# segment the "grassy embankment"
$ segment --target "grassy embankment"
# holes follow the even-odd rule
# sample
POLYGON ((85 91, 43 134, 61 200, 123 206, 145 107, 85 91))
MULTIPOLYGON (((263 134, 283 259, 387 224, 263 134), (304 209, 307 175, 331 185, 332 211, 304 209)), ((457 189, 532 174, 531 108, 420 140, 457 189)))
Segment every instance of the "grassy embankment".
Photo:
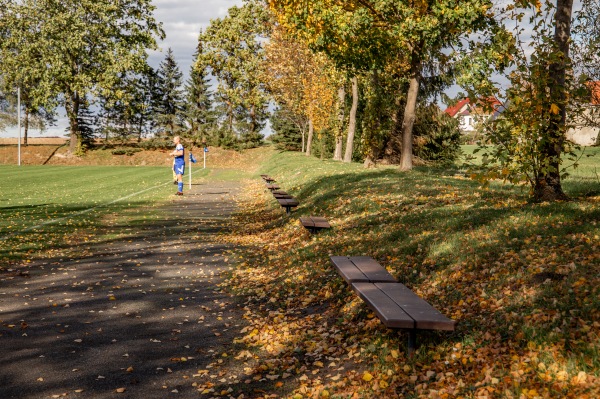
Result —
MULTIPOLYGON (((420 168, 404 174, 389 166, 365 171, 361 165, 321 161, 292 153, 274 154, 260 172, 273 176, 281 187, 299 199, 301 205, 289 218, 266 190, 258 175, 248 192, 238 221, 239 229, 230 239, 241 247, 237 254, 239 268, 230 281, 230 289, 248 296, 247 318, 252 325, 239 341, 242 348, 252 348, 255 359, 253 370, 247 370, 264 392, 299 397, 503 398, 600 398, 600 195, 595 173, 598 157, 578 170, 590 172, 564 181, 564 189, 575 200, 568 202, 532 204, 523 189, 493 183, 487 191, 450 170, 420 168), (396 277, 459 324, 455 333, 424 332, 419 334, 420 347, 413 359, 406 356, 404 334, 386 329, 334 271, 328 260, 329 255, 366 255, 374 257, 396 277), (333 228, 311 237, 296 221, 301 215, 326 216, 333 228)), ((219 383, 215 381, 213 392, 220 392, 219 383)))

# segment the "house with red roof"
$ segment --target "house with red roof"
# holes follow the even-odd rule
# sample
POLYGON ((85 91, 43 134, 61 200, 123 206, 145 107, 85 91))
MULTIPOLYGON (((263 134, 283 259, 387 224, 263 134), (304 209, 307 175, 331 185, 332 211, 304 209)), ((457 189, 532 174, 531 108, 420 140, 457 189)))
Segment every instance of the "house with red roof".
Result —
POLYGON ((459 121, 459 127, 462 132, 467 133, 476 131, 479 126, 501 110, 502 106, 501 102, 493 96, 489 98, 483 98, 475 102, 472 101, 468 98, 463 99, 454 105, 447 108, 444 112, 453 118, 458 119, 459 121))
POLYGON ((587 146, 598 144, 600 144, 600 81, 591 81, 586 83, 590 91, 591 99, 581 114, 578 115, 573 121, 575 126, 569 129, 566 135, 568 140, 580 145, 587 146))

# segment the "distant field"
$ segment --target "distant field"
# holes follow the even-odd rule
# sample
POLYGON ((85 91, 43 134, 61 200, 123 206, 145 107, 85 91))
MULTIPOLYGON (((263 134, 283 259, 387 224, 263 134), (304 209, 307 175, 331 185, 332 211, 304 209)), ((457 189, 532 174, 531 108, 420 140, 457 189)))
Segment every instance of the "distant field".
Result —
MULTIPOLYGON (((0 166, 0 265, 9 259, 22 259, 27 253, 50 248, 59 249, 68 244, 75 231, 78 241, 88 235, 93 235, 95 229, 105 224, 106 220, 111 215, 154 204, 165 200, 173 191, 172 176, 165 167, 86 167, 42 166, 0 166)), ((198 177, 207 173, 198 169, 194 175, 198 177)))

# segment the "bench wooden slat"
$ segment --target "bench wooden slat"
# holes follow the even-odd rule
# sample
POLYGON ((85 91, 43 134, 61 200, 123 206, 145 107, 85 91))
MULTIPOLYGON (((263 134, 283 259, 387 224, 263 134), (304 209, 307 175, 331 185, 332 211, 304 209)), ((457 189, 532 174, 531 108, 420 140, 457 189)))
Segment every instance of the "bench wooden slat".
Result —
POLYGON ((311 217, 300 217, 299 220, 301 224, 305 227, 310 228, 308 227, 314 228, 315 226, 315 224, 311 217))
POLYGON ((281 206, 288 207, 295 207, 299 205, 299 203, 296 199, 292 197, 293 198, 279 198, 277 199, 281 206))
MULTIPOLYGON (((352 284, 352 287, 357 294, 375 313, 385 326, 389 328, 396 328, 415 329, 415 320, 408 314, 391 298, 373 283, 358 282, 352 284)), ((389 284, 400 284, 398 283, 386 283, 389 284)))
POLYGON ((305 217, 300 217, 299 219, 301 224, 305 227, 310 227, 319 229, 330 228, 331 226, 328 221, 324 218, 322 217, 309 216, 305 217))
POLYGON ((278 193, 278 194, 273 193, 273 196, 277 199, 292 199, 295 198, 291 195, 287 194, 282 194, 278 193))
POLYGON ((420 329, 441 330, 454 331, 456 322, 450 319, 441 313, 426 301, 402 284, 376 283, 375 286, 388 296, 395 302, 409 315, 415 320, 415 328, 420 329))
POLYGON ((348 284, 355 282, 396 282, 395 278, 384 268, 371 257, 361 256, 352 257, 338 256, 331 256, 330 259, 340 274, 348 284))
POLYGON ((310 216, 310 218, 314 224, 314 227, 317 228, 330 228, 331 226, 329 223, 326 218, 322 217, 310 216))
POLYGON ((267 183, 266 186, 266 188, 270 190, 270 191, 277 190, 280 188, 278 185, 272 184, 267 183))

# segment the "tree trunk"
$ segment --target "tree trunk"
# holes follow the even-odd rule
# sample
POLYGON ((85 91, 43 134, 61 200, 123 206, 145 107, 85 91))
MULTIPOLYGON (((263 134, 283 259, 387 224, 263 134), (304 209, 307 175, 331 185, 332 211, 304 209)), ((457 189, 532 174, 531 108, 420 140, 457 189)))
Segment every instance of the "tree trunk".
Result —
POLYGON ((338 135, 337 135, 335 139, 335 147, 333 159, 337 161, 342 161, 343 138, 343 136, 339 135, 338 135))
POLYGON ((250 127, 250 133, 254 133, 254 132, 256 128, 256 123, 255 118, 256 120, 255 110, 255 106, 253 105, 251 106, 250 115, 251 122, 250 127))
POLYGON ((416 117, 416 113, 415 113, 419 87, 420 81, 420 58, 413 52, 413 60, 411 65, 410 84, 407 94, 407 98, 402 126, 402 140, 401 159, 400 170, 405 171, 411 170, 413 166, 412 159, 413 135, 413 127, 416 117))
POLYGON ((405 98, 407 89, 404 83, 399 85, 394 105, 396 110, 391 116, 392 121, 393 123, 391 135, 385 144, 383 150, 383 162, 389 164, 399 164, 402 145, 401 140, 403 115, 405 110, 405 98))
POLYGON ((70 94, 67 99, 65 103, 65 107, 67 115, 69 120, 70 130, 70 139, 69 152, 74 155, 79 145, 79 141, 80 139, 79 135, 78 116, 80 104, 80 98, 76 92, 70 94))
POLYGON ((351 79, 352 85, 352 106, 350 112, 349 119, 348 134, 345 153, 344 156, 344 162, 351 162, 353 153, 353 143, 355 134, 356 126, 356 116, 358 104, 358 82, 356 76, 351 79))
POLYGON ((310 156, 311 154, 312 141, 313 141, 314 128, 312 119, 309 119, 308 135, 307 140, 306 149, 306 153, 305 151, 306 156, 310 156))
POLYGON ((29 123, 30 113, 29 108, 26 104, 25 106, 24 128, 24 145, 27 146, 28 146, 28 135, 29 123))
POLYGON ((571 32, 571 20, 573 4, 573 0, 557 0, 557 6, 555 16, 555 27, 554 40, 559 52, 559 57, 553 60, 549 65, 550 81, 550 97, 552 104, 548 104, 548 109, 553 104, 558 105, 560 111, 556 114, 552 114, 546 137, 540 148, 542 161, 549 167, 543 167, 536 178, 534 189, 534 199, 538 201, 552 201, 568 198, 562 190, 560 174, 561 155, 565 139, 567 93, 565 84, 569 58, 569 43, 571 32))
POLYGON ((342 161, 343 141, 343 124, 345 117, 344 107, 345 103, 345 89, 343 85, 338 89, 339 106, 338 121, 339 125, 337 131, 335 139, 335 148, 333 158, 333 160, 342 161))

